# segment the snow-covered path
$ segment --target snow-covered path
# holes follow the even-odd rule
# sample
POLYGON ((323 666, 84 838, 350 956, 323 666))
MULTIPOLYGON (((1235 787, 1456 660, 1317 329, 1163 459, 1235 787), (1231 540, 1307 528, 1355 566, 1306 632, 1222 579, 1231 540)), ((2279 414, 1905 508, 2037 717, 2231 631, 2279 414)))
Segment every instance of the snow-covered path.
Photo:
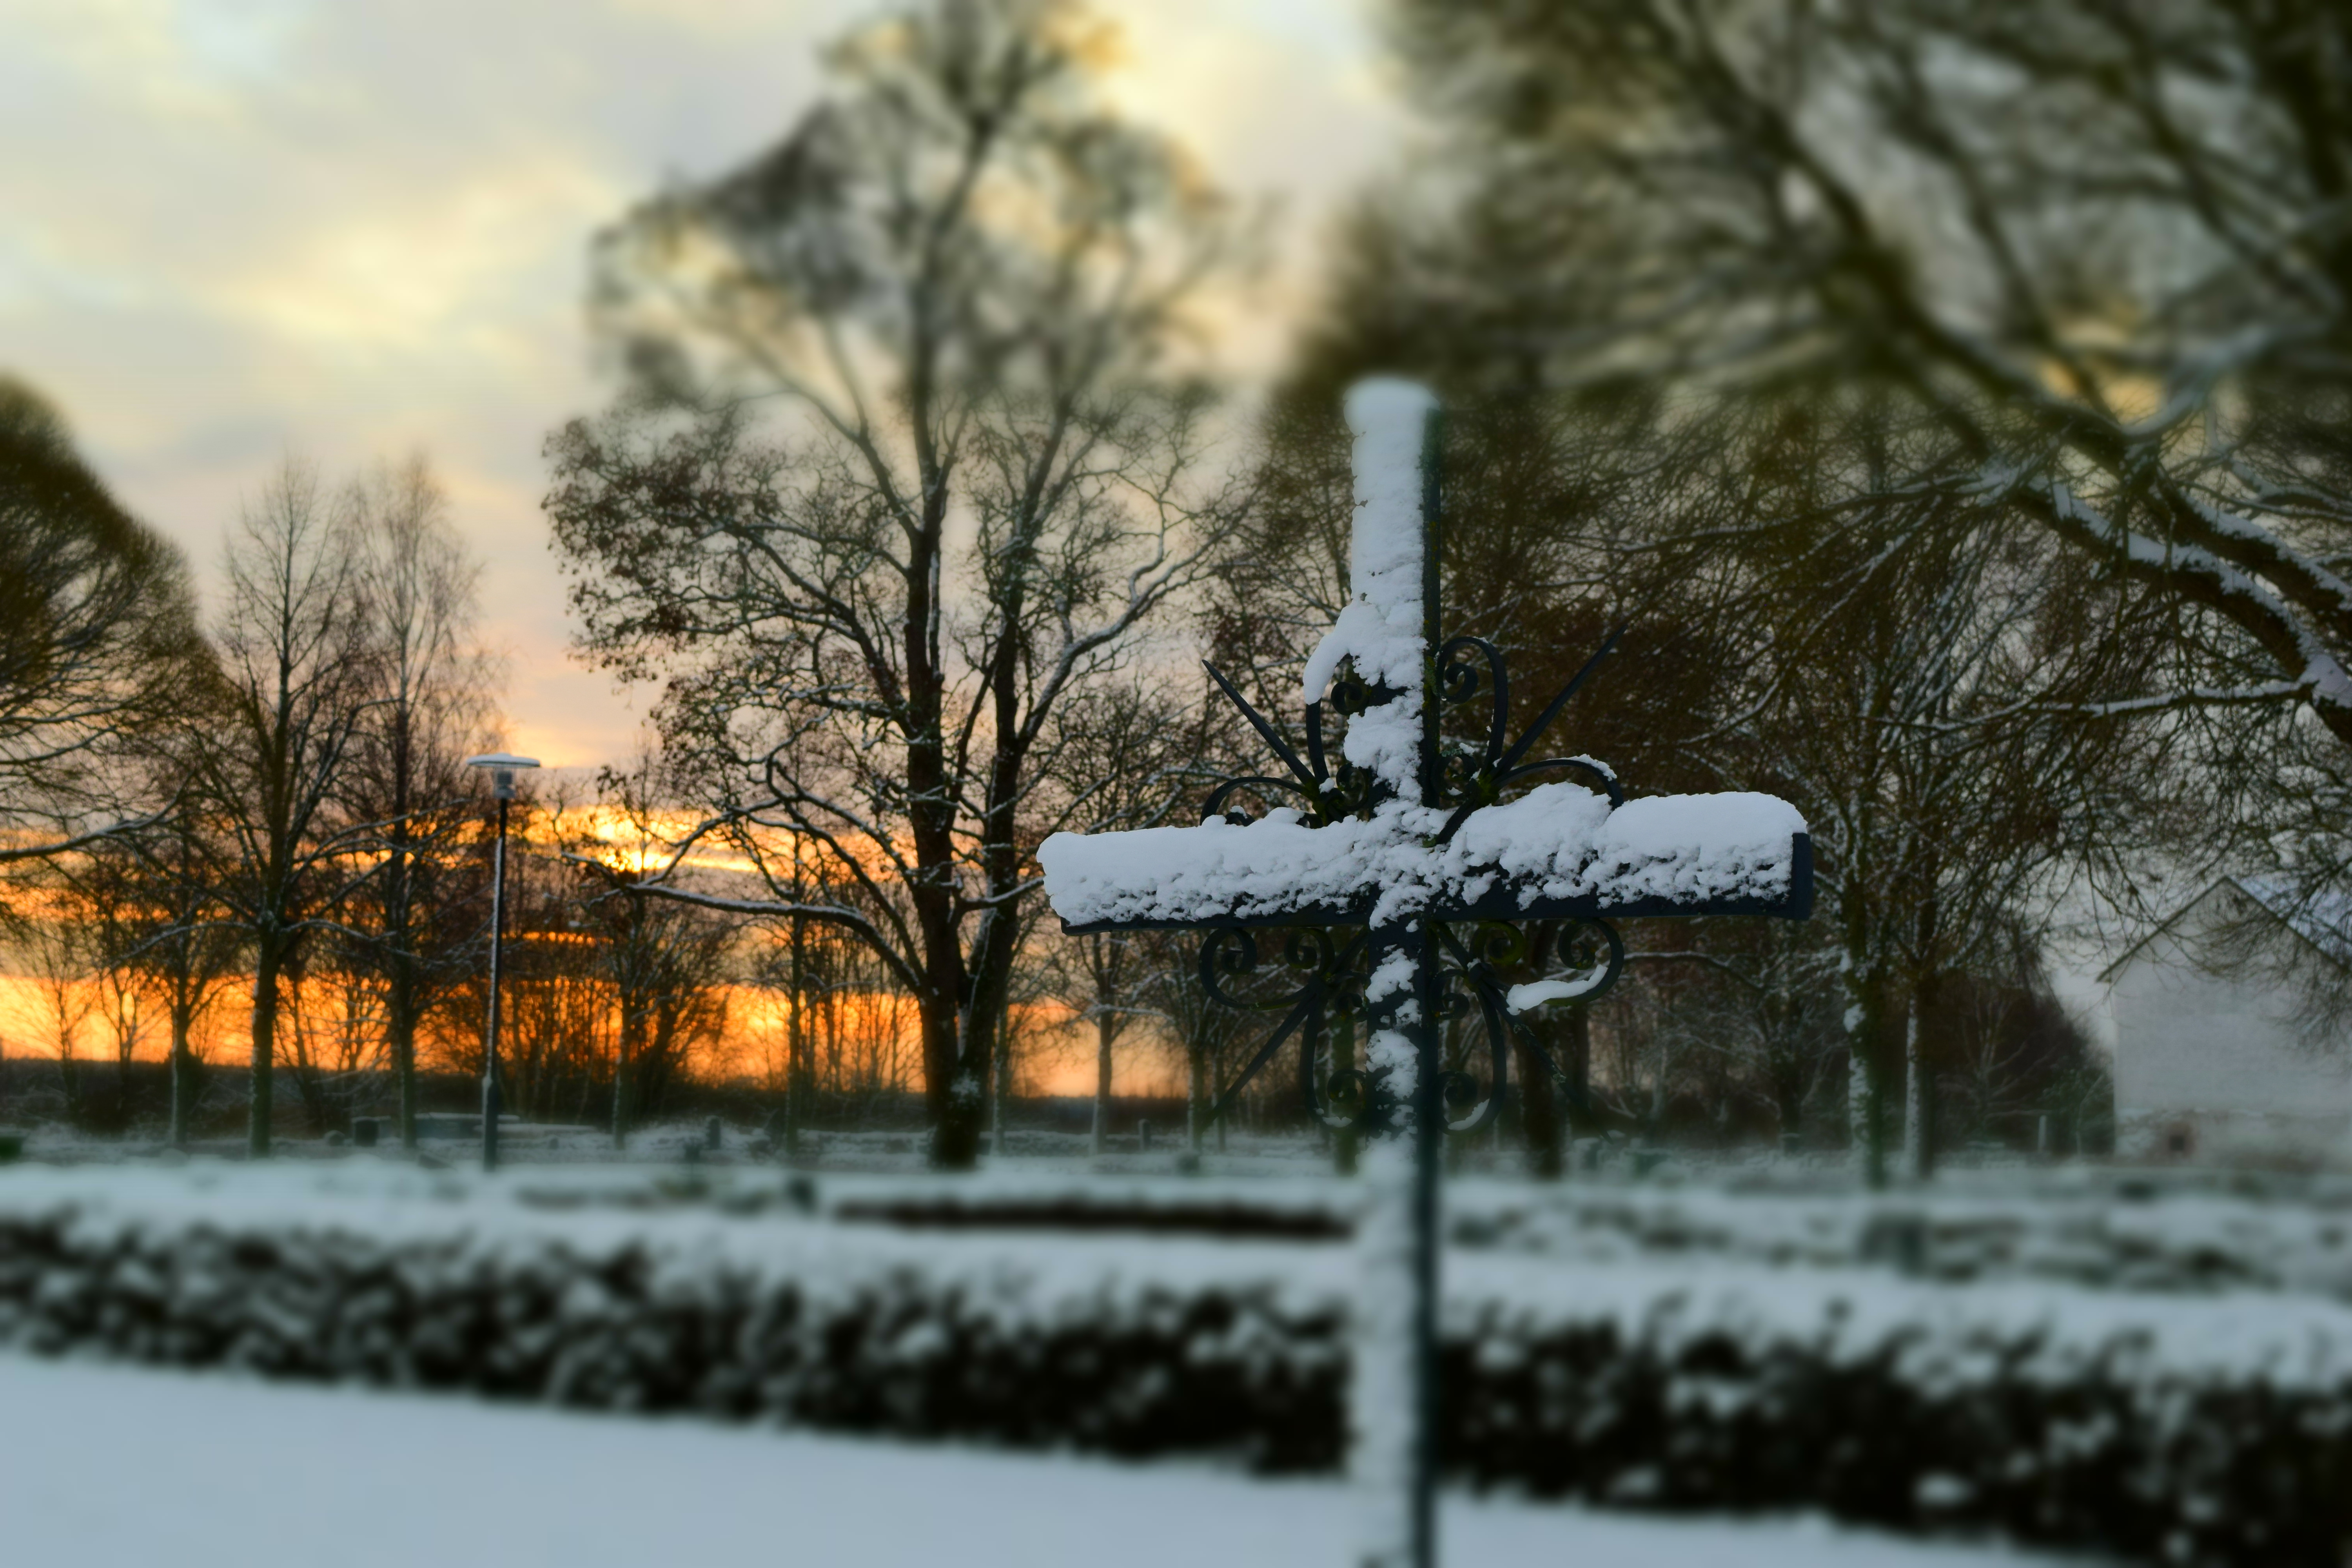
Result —
MULTIPOLYGON (((666 1421, 578 1415, 442 1397, 344 1391, 0 1355, 0 1561, 98 1568, 200 1568, 331 1562, 343 1567, 622 1568, 760 1561, 804 1568, 1193 1568, 1207 1563, 1339 1568, 1350 1532, 1345 1489, 1330 1481, 1265 1483, 1206 1469, 917 1447, 666 1421)), ((2058 1561, 1992 1549, 1920 1545, 1795 1521, 1741 1523, 1643 1519, 1463 1498, 1448 1504, 1444 1524, 1451 1563, 1603 1564, 1614 1568, 1951 1568, 2058 1561)))

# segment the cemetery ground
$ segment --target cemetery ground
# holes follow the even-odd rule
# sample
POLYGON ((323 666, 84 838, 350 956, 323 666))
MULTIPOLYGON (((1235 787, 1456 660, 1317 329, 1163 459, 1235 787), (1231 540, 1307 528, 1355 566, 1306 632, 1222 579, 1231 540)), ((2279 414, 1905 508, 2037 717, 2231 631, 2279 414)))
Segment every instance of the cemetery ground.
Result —
MULTIPOLYGON (((1339 1563, 1346 1548, 1347 1334, 1360 1192, 1313 1138, 1237 1134, 1188 1172, 1174 1139, 1089 1160, 1077 1138, 1030 1130, 975 1176, 931 1176, 906 1133, 814 1134, 788 1165, 734 1126, 709 1151, 699 1124, 646 1130, 621 1161, 587 1131, 513 1142, 514 1166, 485 1179, 452 1140, 432 1163, 298 1142, 267 1165, 40 1132, 0 1178, 0 1486, 28 1561, 226 1561, 252 1506, 284 1542, 332 1542, 352 1560, 601 1563, 810 1542, 798 1562, 1192 1562, 1339 1563), (100 1508, 101 1484, 50 1479, 75 1468, 145 1477, 131 1506, 100 1508)), ((1557 1184, 1525 1180, 1507 1152, 1471 1148, 1446 1194, 1447 1555, 1670 1563, 2056 1561, 2340 1563, 2352 1500, 2352 1182, 2324 1174, 2205 1173, 2013 1161, 1946 1172, 1932 1186, 1862 1194, 1836 1155, 1650 1159, 1619 1147, 1557 1184)))
MULTIPOLYGON (((215 1375, 165 1373, 0 1356, 0 1481, 11 1560, 27 1563, 228 1565, 327 1559, 354 1568, 406 1568, 419 1563, 500 1564, 502 1568, 634 1568, 647 1563, 770 1561, 881 1568, 934 1568, 942 1563, 1171 1568, 1204 1563, 1302 1565, 1334 1560, 1348 1526, 1346 1488, 1330 1480, 1255 1481, 1196 1464, 1140 1467, 501 1408, 446 1398, 289 1389, 215 1375), (128 1506, 117 1477, 141 1478, 128 1506)), ((1915 1543, 1810 1519, 1686 1521, 1604 1514, 1580 1508, 1454 1496, 1447 1502, 1445 1530, 1462 1562, 1611 1563, 1612 1568, 1709 1568, 1734 1556, 1751 1568, 1984 1568, 2064 1561, 1990 1546, 1915 1543)))

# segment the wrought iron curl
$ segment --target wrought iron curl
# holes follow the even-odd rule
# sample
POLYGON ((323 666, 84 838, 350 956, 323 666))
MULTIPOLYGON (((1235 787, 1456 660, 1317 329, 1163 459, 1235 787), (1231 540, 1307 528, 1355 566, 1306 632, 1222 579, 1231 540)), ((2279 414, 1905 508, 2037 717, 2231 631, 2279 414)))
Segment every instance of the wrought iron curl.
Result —
POLYGON ((1215 1004, 1238 1010, 1262 1010, 1257 1002, 1226 990, 1223 976, 1247 976, 1256 973, 1259 958, 1255 937, 1244 928, 1219 928, 1212 931, 1202 943, 1199 957, 1199 973, 1204 992, 1215 1004))
POLYGON ((1284 963, 1287 968, 1308 976, 1308 984, 1320 987, 1328 995, 1339 993, 1344 977, 1341 972, 1341 952, 1330 931, 1324 928, 1300 927, 1288 930, 1284 945, 1284 963))
POLYGON ((1376 1135, 1400 1127, 1408 1106, 1388 1085, 1388 1075, 1382 1070, 1349 1068, 1335 1070, 1310 1103, 1318 1121, 1333 1130, 1376 1135))
POLYGON ((1445 641, 1438 650, 1435 671, 1437 687, 1444 701, 1460 704, 1474 701, 1484 695, 1490 701, 1488 732, 1476 773, 1490 773, 1505 750, 1509 711, 1509 687, 1506 658, 1494 644, 1482 637, 1462 634, 1445 641), (1471 663, 1465 656, 1475 654, 1479 662, 1471 663))
POLYGON ((1372 707, 1382 705, 1402 694, 1399 689, 1380 682, 1368 681, 1359 675, 1350 662, 1344 665, 1333 680, 1328 700, 1332 709, 1344 716, 1354 717, 1372 707))
POLYGON ((1582 969, 1588 981, 1571 1000, 1590 1002, 1612 988, 1623 972, 1626 952, 1622 937, 1610 921, 1593 918, 1573 918, 1562 921, 1553 933, 1549 943, 1562 966, 1572 971, 1582 969))
POLYGON ((1610 800, 1612 811, 1625 803, 1622 785, 1614 772, 1598 759, 1585 756, 1550 758, 1516 765, 1497 778, 1497 786, 1506 785, 1535 773, 1552 771, 1580 771, 1598 784, 1610 800))
POLYGON ((1479 1098, 1479 1082, 1474 1075, 1463 1070, 1449 1068, 1441 1073, 1439 1089, 1441 1101, 1451 1114, 1475 1106, 1471 1116, 1458 1120, 1449 1113, 1446 1128, 1450 1133, 1468 1133, 1489 1124, 1499 1110, 1501 1096, 1499 1092, 1490 1094, 1482 1101, 1479 1098))
POLYGON ((1461 1017, 1475 1010, 1488 1060, 1486 1096, 1480 1100, 1478 1077, 1459 1068, 1446 1068, 1439 1086, 1448 1132, 1468 1134, 1489 1125, 1499 1112, 1508 1089, 1508 1039, 1494 964, 1523 963, 1529 952, 1526 939, 1514 928, 1500 921, 1479 921, 1462 935, 1444 924, 1433 924, 1443 956, 1452 962, 1444 967, 1449 995, 1448 1016, 1461 1017), (1472 1107, 1467 1117, 1452 1114, 1472 1107))
POLYGON ((1311 814, 1320 806, 1319 793, 1294 780, 1266 775, 1245 775, 1226 780, 1213 790, 1203 805, 1201 819, 1203 823, 1221 816, 1226 821, 1238 826, 1252 820, 1246 812, 1228 809, 1227 803, 1233 795, 1244 789, 1287 791, 1304 798, 1311 814))
POLYGON ((1252 996, 1235 992, 1225 984, 1228 978, 1244 978, 1258 974, 1263 959, 1256 937, 1247 927, 1223 927, 1213 930, 1202 945, 1198 966, 1203 989, 1214 1003, 1240 1011, 1277 1012, 1292 1007, 1314 989, 1337 990, 1343 954, 1329 933, 1318 928, 1291 928, 1286 932, 1282 953, 1282 966, 1304 977, 1298 986, 1279 994, 1252 996))
POLYGON ((1545 930, 1539 925, 1531 931, 1502 921, 1481 921, 1472 927, 1463 945, 1465 963, 1494 969, 1541 962, 1547 939, 1545 930))
MULTIPOLYGON (((1378 1068, 1339 1067, 1318 1082, 1328 1027, 1363 1017, 1370 1030, 1392 1026, 1407 992, 1369 1005, 1363 994, 1368 950, 1363 936, 1342 947, 1320 926, 1286 929, 1281 963, 1300 983, 1278 993, 1239 984, 1262 973, 1267 955, 1247 928, 1213 930, 1200 950, 1201 978, 1209 998, 1220 1005, 1285 1016, 1211 1114, 1220 1116, 1294 1032, 1298 1035, 1298 1068, 1312 1113, 1327 1126, 1370 1132, 1390 1129, 1410 1110, 1378 1068)), ((1487 1060, 1483 1099, 1474 1043, 1464 1066, 1444 1068, 1436 1085, 1448 1132, 1472 1132, 1492 1124, 1508 1092, 1510 1047, 1517 1037, 1557 1073, 1536 1034, 1509 1008, 1502 973, 1546 968, 1549 955, 1573 973, 1571 999, 1585 1003, 1605 993, 1622 974, 1625 951, 1613 927, 1597 919, 1522 926, 1503 920, 1430 925, 1445 958, 1433 1026, 1475 1018, 1487 1060)), ((1536 741, 1615 646, 1621 627, 1549 703, 1544 712, 1516 742, 1507 742, 1510 716, 1507 664, 1501 650, 1485 638, 1460 635, 1440 644, 1430 669, 1432 697, 1449 705, 1486 701, 1485 733, 1476 743, 1455 742, 1443 758, 1442 797, 1452 809, 1437 841, 1448 841, 1474 809, 1499 802, 1508 785, 1548 772, 1579 773, 1606 793, 1612 810, 1624 801, 1614 773, 1595 758, 1555 756, 1522 762, 1536 741)), ((1290 774, 1254 774, 1221 781, 1203 805, 1202 820, 1251 821, 1233 802, 1241 794, 1297 798, 1317 826, 1367 813, 1386 792, 1370 774, 1330 754, 1325 730, 1329 712, 1352 717, 1399 694, 1385 685, 1366 681, 1345 661, 1323 699, 1307 704, 1303 758, 1213 665, 1208 672, 1290 774)))

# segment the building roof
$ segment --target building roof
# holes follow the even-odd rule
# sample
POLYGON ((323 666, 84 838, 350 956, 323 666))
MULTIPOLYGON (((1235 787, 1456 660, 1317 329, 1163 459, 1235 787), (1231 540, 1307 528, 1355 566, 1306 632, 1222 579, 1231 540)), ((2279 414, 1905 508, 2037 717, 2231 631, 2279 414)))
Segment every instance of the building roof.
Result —
POLYGON ((2099 973, 2098 982, 2108 984, 2153 941, 2172 931, 2188 914, 2225 888, 2234 890, 2276 919, 2280 924, 2319 953, 2338 963, 2352 969, 2352 895, 2337 892, 2306 892, 2278 878, 2223 876, 2177 909, 2099 973))

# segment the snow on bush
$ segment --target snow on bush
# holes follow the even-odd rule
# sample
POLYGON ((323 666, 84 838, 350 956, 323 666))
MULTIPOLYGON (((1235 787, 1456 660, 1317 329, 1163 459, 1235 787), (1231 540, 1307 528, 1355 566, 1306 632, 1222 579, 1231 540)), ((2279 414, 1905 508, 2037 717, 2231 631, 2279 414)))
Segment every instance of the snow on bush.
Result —
MULTIPOLYGON (((1656 1258, 1709 1258, 1786 1267, 1873 1269, 1948 1282, 2039 1279, 2135 1290, 2275 1289, 2352 1299, 2352 1192, 2322 1188, 2268 1197, 2193 1188, 2162 1192, 2130 1172, 2090 1182, 2040 1175, 2013 1181, 1955 1180, 1947 1191, 1880 1194, 1643 1185, 1586 1181, 1545 1185, 1467 1176, 1447 1183, 1448 1238, 1456 1248, 1531 1254, 1582 1265, 1656 1258)), ((942 1226, 1046 1226, 1345 1237, 1365 1196, 1362 1184, 1321 1177, 1219 1179, 995 1173, 947 1186, 929 1178, 826 1177, 822 1209, 848 1218, 879 1215, 942 1226)))
POLYGON ((2284 1290, 2352 1300, 2352 1209, 2329 1202, 2281 1202, 2198 1192, 2132 1197, 2104 1191, 1801 1195, 1588 1186, 1539 1189, 1488 1184, 1457 1184, 1451 1206, 1453 1240, 1460 1246, 1541 1255, 1565 1262, 1601 1263, 1659 1257, 1711 1258, 1778 1266, 1843 1268, 1862 1265, 1942 1281, 2045 1280, 2141 1291, 2284 1290))
POLYGON ((89 1182, 12 1183, 0 1194, 0 1337, 40 1353, 97 1352, 175 1365, 231 1365, 270 1375, 488 1393, 590 1407, 772 1417, 818 1427, 1079 1447, 1115 1454, 1214 1453, 1273 1472, 1336 1465, 1343 1368, 1341 1294, 1327 1278, 1278 1266, 1234 1270, 1227 1245, 1178 1242, 1011 1249, 991 1242, 696 1214, 531 1213, 508 1205, 299 1190, 291 1184, 226 1184, 226 1193, 89 1182))
MULTIPOLYGON (((534 1211, 464 1184, 338 1191, 280 1178, 215 1185, 84 1171, 16 1173, 0 1186, 0 1337, 39 1353, 95 1353, 181 1365, 236 1365, 271 1375, 444 1387, 610 1409, 689 1410, 841 1429, 1145 1455, 1217 1454, 1267 1471, 1335 1468, 1344 1442, 1348 1309, 1357 1277, 1349 1247, 1279 1243, 919 1233, 708 1212, 534 1211)), ((2279 1295, 2155 1296, 2024 1282, 1950 1287, 1853 1270, 1634 1259, 1568 1267, 1538 1256, 1457 1253, 1448 1270, 1444 1439, 1451 1468, 1469 1480, 1654 1507, 1810 1507, 1902 1527, 1980 1527, 2185 1563, 2339 1563, 2352 1530, 2352 1309, 2323 1299, 2279 1295)))

